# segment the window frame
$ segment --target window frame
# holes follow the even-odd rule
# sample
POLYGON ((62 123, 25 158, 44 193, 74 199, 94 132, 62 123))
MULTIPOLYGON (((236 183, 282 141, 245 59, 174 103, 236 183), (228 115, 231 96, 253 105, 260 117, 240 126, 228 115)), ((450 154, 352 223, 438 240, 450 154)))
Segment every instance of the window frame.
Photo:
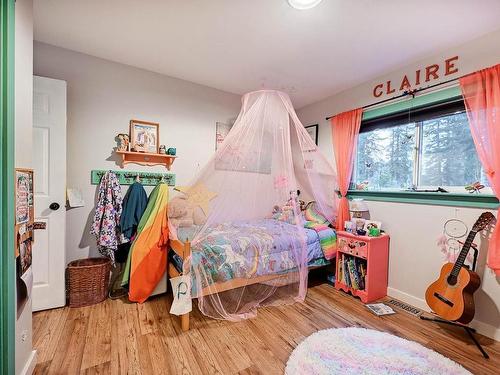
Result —
MULTIPOLYGON (((420 178, 420 170, 422 158, 422 148, 423 134, 422 129, 424 117, 419 118, 419 112, 422 116, 441 106, 450 113, 446 106, 448 102, 450 106, 456 105, 465 109, 459 85, 455 85, 443 89, 419 96, 369 110, 363 113, 361 133, 379 128, 387 128, 395 125, 397 120, 404 125, 403 115, 404 111, 408 117, 408 111, 412 110, 412 117, 416 119, 416 134, 414 158, 414 167, 412 181, 419 189, 426 188, 418 185, 420 178), (386 121, 386 126, 376 126, 383 117, 386 121)), ((407 203, 484 208, 495 209, 499 208, 499 201, 492 193, 491 188, 486 188, 480 193, 457 192, 457 187, 441 186, 451 192, 447 193, 426 192, 396 189, 378 190, 348 190, 348 198, 361 198, 374 201, 387 201, 407 203)), ((354 164, 352 176, 355 176, 354 164)))

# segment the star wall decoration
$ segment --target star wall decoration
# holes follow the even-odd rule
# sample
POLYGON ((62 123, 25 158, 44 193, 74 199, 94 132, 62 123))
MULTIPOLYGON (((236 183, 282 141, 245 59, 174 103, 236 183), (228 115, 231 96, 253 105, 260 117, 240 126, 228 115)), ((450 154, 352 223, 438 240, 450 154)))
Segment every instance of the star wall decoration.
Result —
POLYGON ((179 186, 174 188, 174 190, 184 193, 187 197, 187 199, 192 205, 200 207, 206 215, 208 215, 209 207, 209 202, 218 195, 217 193, 211 192, 203 183, 199 183, 194 186, 179 186))

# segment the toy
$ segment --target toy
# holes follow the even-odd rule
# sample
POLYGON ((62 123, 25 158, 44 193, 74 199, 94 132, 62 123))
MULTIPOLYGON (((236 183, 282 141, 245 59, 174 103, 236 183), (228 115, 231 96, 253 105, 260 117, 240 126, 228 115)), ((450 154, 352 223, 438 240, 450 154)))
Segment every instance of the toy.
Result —
POLYGON ((364 181, 358 184, 356 184, 355 189, 358 190, 368 190, 369 181, 364 181))
POLYGON ((301 194, 300 190, 294 190, 290 191, 290 197, 287 202, 286 206, 292 207, 294 206, 299 207, 302 212, 305 209, 306 205, 305 201, 299 199, 300 194, 301 194))
POLYGON ((465 190, 466 190, 470 193, 475 193, 473 192, 480 193, 480 190, 486 186, 482 185, 478 180, 477 182, 475 182, 465 186, 465 190))
POLYGON ((159 148, 159 154, 165 154, 167 153, 166 148, 166 146, 164 145, 160 145, 159 148))
POLYGON ((127 134, 119 134, 117 135, 118 141, 117 151, 128 151, 129 147, 129 135, 127 134))
POLYGON ((171 223, 176 227, 188 227, 194 225, 201 225, 205 224, 207 218, 202 209, 198 206, 191 203, 186 195, 178 195, 171 200, 168 205, 168 216, 171 223))
POLYGON ((273 219, 283 221, 292 224, 296 224, 296 210, 304 211, 306 207, 306 203, 298 198, 300 194, 300 190, 293 190, 289 192, 290 196, 285 204, 281 208, 278 204, 273 207, 272 216, 273 219))

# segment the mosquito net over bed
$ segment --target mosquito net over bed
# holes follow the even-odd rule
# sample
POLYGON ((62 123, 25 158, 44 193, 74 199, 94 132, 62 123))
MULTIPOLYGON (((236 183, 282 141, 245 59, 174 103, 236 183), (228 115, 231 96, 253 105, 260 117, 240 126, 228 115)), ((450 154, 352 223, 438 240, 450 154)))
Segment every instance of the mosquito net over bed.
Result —
POLYGON ((335 233, 329 226, 335 218, 337 178, 331 165, 322 154, 298 118, 287 94, 271 90, 262 90, 243 95, 241 112, 221 146, 189 186, 177 188, 181 192, 174 200, 184 200, 188 210, 169 212, 171 236, 182 241, 191 240, 191 259, 183 264, 183 273, 191 276, 193 298, 198 298, 199 309, 206 315, 218 319, 238 320, 255 316, 257 307, 304 300, 306 294, 308 269, 312 265, 325 265, 331 259, 336 240, 335 233))

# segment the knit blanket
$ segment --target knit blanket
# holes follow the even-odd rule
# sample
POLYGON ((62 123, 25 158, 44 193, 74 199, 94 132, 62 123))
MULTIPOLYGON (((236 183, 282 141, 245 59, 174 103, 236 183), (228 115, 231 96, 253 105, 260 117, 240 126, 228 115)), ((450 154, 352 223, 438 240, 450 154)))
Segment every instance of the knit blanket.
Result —
POLYGON ((319 237, 320 241, 321 248, 323 252, 325 259, 329 260, 336 256, 337 240, 336 232, 325 224, 312 221, 306 221, 304 225, 305 228, 311 229, 315 230, 319 237))

